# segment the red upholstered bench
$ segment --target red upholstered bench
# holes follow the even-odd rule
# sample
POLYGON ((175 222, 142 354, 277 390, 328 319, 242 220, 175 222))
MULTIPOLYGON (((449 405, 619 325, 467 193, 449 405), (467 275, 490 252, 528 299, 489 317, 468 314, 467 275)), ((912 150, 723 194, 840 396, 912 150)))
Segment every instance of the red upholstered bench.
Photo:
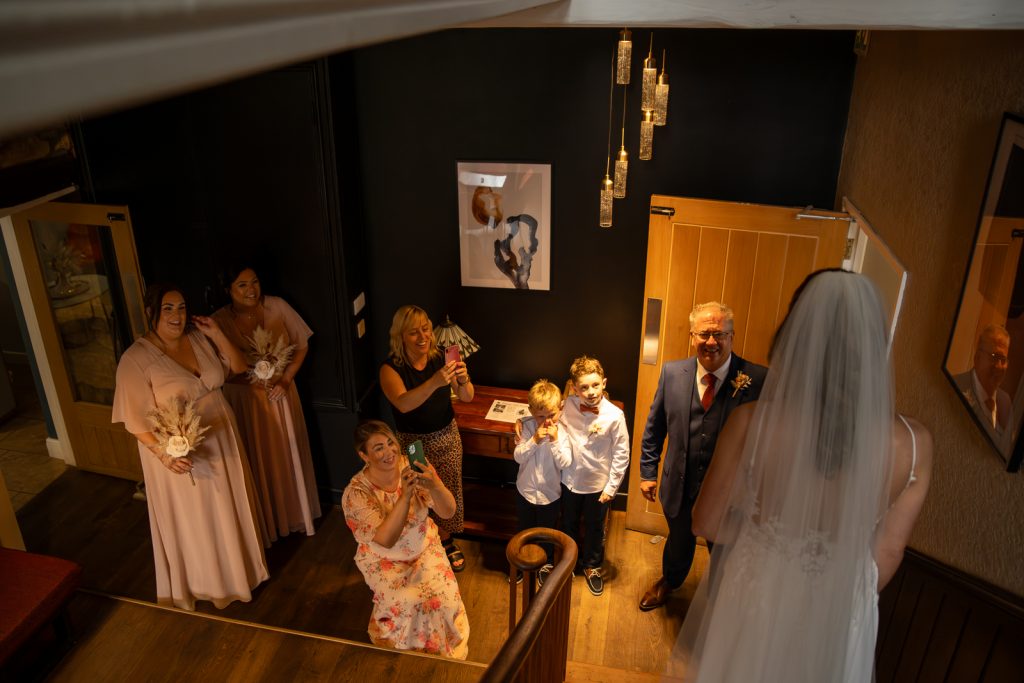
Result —
POLYGON ((76 563, 58 558, 16 550, 0 548, 0 665, 7 661, 36 631, 57 617, 62 617, 58 627, 63 627, 63 607, 72 595, 79 582, 81 567, 76 563))

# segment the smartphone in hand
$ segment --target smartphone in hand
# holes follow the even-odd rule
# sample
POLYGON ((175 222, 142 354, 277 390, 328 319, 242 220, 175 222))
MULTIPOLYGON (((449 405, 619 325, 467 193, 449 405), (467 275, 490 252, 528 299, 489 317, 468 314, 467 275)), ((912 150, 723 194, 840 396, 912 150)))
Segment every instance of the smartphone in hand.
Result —
POLYGON ((429 469, 421 440, 417 440, 406 447, 406 451, 409 461, 411 467, 419 472, 425 472, 429 469))
POLYGON ((445 355, 445 364, 447 364, 454 361, 457 362, 461 361, 461 353, 459 347, 456 345, 451 345, 446 348, 445 355))

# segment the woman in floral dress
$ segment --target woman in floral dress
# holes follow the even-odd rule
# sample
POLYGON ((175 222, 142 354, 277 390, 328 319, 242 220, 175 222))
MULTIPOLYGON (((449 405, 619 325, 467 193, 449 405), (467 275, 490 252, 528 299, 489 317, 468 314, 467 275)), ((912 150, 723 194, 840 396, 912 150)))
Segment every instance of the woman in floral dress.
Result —
POLYGON ((373 610, 367 630, 374 644, 405 650, 413 650, 465 660, 468 652, 469 623, 454 574, 441 544, 436 525, 427 515, 430 508, 444 519, 455 513, 455 499, 438 477, 433 467, 422 473, 409 466, 408 458, 399 451, 398 439, 385 423, 371 419, 360 424, 354 434, 355 449, 366 464, 345 489, 342 500, 344 515, 357 543, 355 561, 373 593, 373 610))

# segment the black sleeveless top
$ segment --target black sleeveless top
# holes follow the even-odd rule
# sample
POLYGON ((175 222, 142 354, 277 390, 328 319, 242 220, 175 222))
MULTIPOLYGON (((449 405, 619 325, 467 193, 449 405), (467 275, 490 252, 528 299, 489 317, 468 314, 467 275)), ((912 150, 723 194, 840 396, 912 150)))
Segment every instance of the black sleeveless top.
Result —
MULTIPOLYGON (((435 432, 447 427, 455 417, 451 402, 450 386, 446 385, 433 392, 422 405, 406 413, 402 413, 392 405, 392 410, 397 430, 404 433, 423 434, 435 432)), ((406 364, 397 367, 390 357, 382 363, 395 370, 404 383, 406 390, 411 390, 429 380, 444 364, 444 357, 440 355, 430 359, 423 370, 417 370, 406 364)))

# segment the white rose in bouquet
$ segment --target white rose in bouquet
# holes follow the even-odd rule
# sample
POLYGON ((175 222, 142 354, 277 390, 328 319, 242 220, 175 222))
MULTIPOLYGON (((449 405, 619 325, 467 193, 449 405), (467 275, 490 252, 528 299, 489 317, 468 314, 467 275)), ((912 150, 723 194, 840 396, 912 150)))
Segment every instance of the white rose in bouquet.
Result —
POLYGON ((179 458, 188 455, 191 449, 190 444, 187 438, 179 435, 175 435, 170 437, 167 442, 166 450, 167 454, 174 458, 179 458))
POLYGON ((252 383, 262 383, 265 388, 269 388, 269 383, 272 378, 286 369, 292 357, 296 345, 288 345, 285 335, 274 336, 270 331, 266 330, 261 326, 257 326, 254 331, 252 337, 247 339, 250 346, 249 361, 252 366, 247 373, 252 383))
POLYGON ((253 375, 258 379, 262 381, 270 380, 274 375, 275 369, 273 364, 266 360, 260 360, 253 366, 253 375))
MULTIPOLYGON (((195 400, 184 400, 180 398, 173 398, 168 404, 158 406, 147 413, 158 446, 170 457, 176 459, 184 457, 194 450, 204 439, 203 434, 211 428, 201 424, 201 417, 195 408, 195 400)), ((194 487, 196 481, 190 470, 189 476, 194 487)))

